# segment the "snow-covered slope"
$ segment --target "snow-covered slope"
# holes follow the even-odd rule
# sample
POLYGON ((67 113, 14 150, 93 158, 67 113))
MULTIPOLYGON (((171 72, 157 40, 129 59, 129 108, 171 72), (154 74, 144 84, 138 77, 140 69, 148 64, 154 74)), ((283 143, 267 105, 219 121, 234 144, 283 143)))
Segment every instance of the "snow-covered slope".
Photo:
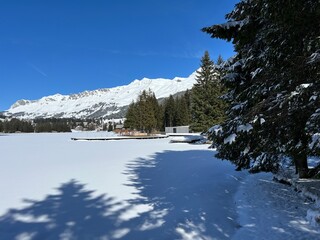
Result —
POLYGON ((135 80, 129 84, 129 85, 106 89, 100 89, 92 91, 85 91, 77 94, 67 95, 56 94, 51 96, 44 97, 38 100, 20 100, 15 103, 7 110, 6 115, 10 115, 21 118, 30 119, 39 117, 44 118, 54 117, 59 118, 76 118, 99 117, 113 117, 121 115, 123 110, 134 100, 136 100, 139 94, 144 90, 152 89, 158 99, 161 98, 167 97, 171 94, 173 94, 191 89, 195 82, 196 71, 189 76, 186 78, 177 77, 173 79, 161 79, 163 78, 153 79, 144 78, 141 80, 135 80))

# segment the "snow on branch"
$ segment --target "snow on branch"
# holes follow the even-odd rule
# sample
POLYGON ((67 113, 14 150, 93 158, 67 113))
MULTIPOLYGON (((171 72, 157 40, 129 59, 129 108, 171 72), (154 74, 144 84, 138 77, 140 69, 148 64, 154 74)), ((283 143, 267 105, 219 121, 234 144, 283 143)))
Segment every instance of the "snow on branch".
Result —
POLYGON ((296 87, 295 91, 293 91, 290 93, 290 97, 288 98, 293 98, 291 97, 301 94, 303 90, 308 88, 314 85, 311 83, 306 83, 304 84, 300 84, 300 85, 296 87))
POLYGON ((231 109, 234 111, 242 109, 247 105, 248 101, 247 100, 245 101, 234 105, 231 109))
POLYGON ((320 62, 320 53, 318 52, 316 52, 310 55, 312 56, 309 57, 309 61, 306 63, 310 64, 313 64, 319 62, 320 62))
POLYGON ((227 73, 223 78, 223 80, 231 82, 235 81, 239 76, 239 74, 237 73, 227 73))
POLYGON ((224 139, 224 144, 229 144, 233 143, 236 139, 237 135, 234 133, 233 133, 228 136, 228 137, 224 139))
POLYGON ((244 125, 239 125, 237 128, 237 132, 248 132, 253 129, 253 126, 250 124, 248 123, 244 125))
POLYGON ((240 29, 249 22, 248 18, 246 18, 246 19, 238 21, 230 21, 223 24, 220 24, 216 25, 216 26, 226 30, 229 30, 231 28, 238 28, 240 29))
POLYGON ((222 126, 220 125, 215 125, 208 130, 209 133, 217 135, 218 133, 223 131, 222 128, 222 126))
POLYGON ((309 148, 311 149, 320 148, 320 133, 317 133, 312 136, 312 140, 310 144, 309 143, 309 148))
POLYGON ((253 79, 263 70, 261 68, 257 68, 255 71, 251 72, 252 79, 253 79))

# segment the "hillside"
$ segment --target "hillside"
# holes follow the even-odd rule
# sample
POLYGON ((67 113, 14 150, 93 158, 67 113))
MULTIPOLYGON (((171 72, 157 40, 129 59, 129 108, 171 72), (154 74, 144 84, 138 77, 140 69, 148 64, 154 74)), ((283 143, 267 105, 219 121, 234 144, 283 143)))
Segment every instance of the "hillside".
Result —
POLYGON ((142 80, 134 80, 128 85, 111 88, 100 89, 91 91, 85 91, 77 94, 65 95, 57 94, 44 97, 38 100, 20 100, 13 104, 5 113, 6 116, 12 116, 24 119, 45 118, 102 118, 112 118, 123 117, 126 109, 129 104, 137 98, 141 91, 151 89, 155 94, 157 99, 165 98, 171 95, 191 89, 195 82, 196 71, 186 78, 178 77, 171 79, 158 78, 156 79, 143 78, 142 80))

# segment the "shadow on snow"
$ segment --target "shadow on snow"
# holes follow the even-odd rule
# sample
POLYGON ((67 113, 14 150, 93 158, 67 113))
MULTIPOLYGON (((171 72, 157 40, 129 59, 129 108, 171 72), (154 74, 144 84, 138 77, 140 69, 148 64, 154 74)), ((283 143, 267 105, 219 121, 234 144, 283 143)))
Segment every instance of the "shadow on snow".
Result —
POLYGON ((11 209, 4 215, 0 217, 0 239, 162 239, 229 239, 239 226, 236 221, 236 211, 233 196, 240 183, 238 179, 244 173, 234 172, 234 168, 230 164, 213 158, 213 151, 169 151, 155 154, 151 159, 139 159, 128 165, 129 185, 138 189, 137 197, 124 204, 118 202, 114 199, 105 195, 96 196, 93 191, 86 190, 84 185, 74 180, 65 183, 58 187, 56 194, 49 195, 42 200, 25 200, 29 205, 22 209, 11 209), (147 205, 149 210, 141 213, 137 216, 125 220, 121 217, 129 211, 140 205, 147 205))
POLYGON ((214 151, 200 151, 190 151, 176 152, 170 151, 156 154, 151 161, 140 159, 131 165, 130 164, 128 173, 132 176, 131 185, 140 190, 139 195, 143 198, 131 200, 131 205, 142 204, 147 204, 152 206, 153 210, 142 214, 135 220, 135 231, 131 231, 128 235, 130 239, 139 239, 140 233, 143 229, 143 235, 150 239, 229 239, 237 228, 235 207, 233 197, 235 192, 240 183, 237 178, 244 173, 234 172, 234 168, 231 164, 213 158, 214 151))
POLYGON ((92 196, 93 191, 88 191, 84 189, 84 185, 72 180, 64 184, 57 189, 58 193, 54 195, 49 195, 44 199, 40 201, 30 200, 23 200, 30 205, 22 210, 13 209, 0 218, 0 239, 78 239, 97 239, 111 234, 113 230, 117 228, 117 218, 118 212, 110 212, 109 210, 116 204, 113 199, 103 195, 95 197, 92 196))

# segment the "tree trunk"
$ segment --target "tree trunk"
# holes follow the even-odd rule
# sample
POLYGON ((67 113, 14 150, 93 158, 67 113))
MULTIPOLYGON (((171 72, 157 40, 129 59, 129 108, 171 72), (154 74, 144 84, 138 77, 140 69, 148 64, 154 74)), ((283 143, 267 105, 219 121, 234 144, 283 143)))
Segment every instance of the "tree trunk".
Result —
POLYGON ((307 160, 307 155, 303 153, 299 152, 301 153, 294 154, 293 158, 295 165, 297 171, 299 175, 299 178, 309 178, 308 172, 309 172, 307 160))

